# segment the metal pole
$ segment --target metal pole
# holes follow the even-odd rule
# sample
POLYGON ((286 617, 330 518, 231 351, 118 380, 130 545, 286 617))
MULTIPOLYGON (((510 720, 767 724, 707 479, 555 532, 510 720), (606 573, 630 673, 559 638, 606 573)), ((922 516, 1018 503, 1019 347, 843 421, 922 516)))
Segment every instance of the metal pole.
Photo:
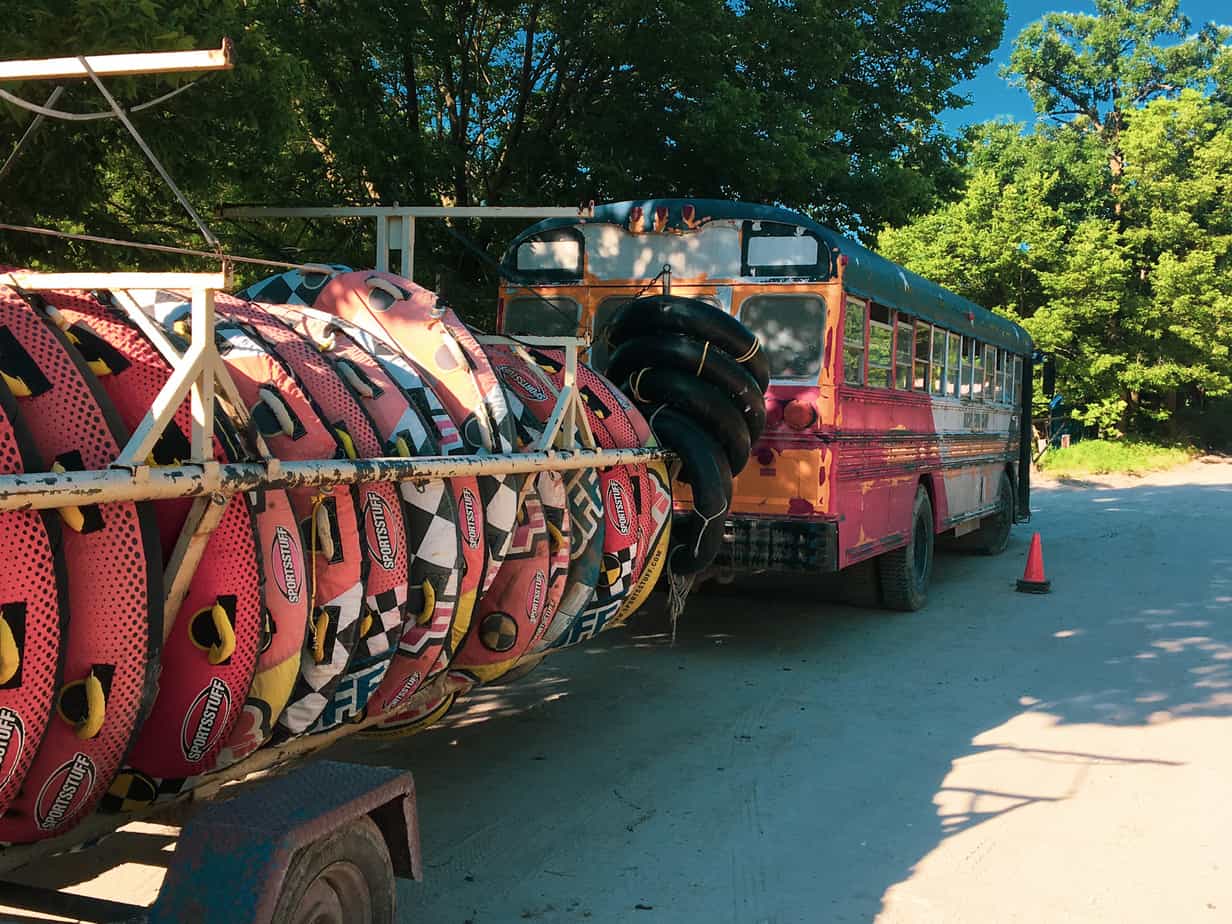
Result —
POLYGON ((123 469, 57 473, 47 472, 0 476, 0 510, 43 509, 115 502, 197 497, 216 492, 228 495, 269 486, 280 487, 322 486, 373 481, 429 480, 485 475, 534 473, 545 470, 561 471, 672 460, 675 455, 661 448, 585 449, 470 456, 385 457, 370 459, 254 462, 157 467, 139 466, 131 471, 123 469))

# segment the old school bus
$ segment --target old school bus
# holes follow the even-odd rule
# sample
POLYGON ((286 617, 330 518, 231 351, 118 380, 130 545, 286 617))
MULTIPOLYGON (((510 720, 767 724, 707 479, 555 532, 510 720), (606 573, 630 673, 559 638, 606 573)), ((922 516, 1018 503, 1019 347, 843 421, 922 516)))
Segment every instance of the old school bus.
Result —
POLYGON ((617 307, 637 296, 662 291, 706 301, 737 317, 759 337, 770 364, 766 428, 735 485, 719 562, 728 573, 765 571, 823 573, 869 563, 858 570, 884 606, 911 610, 924 605, 937 536, 986 554, 1004 550, 1012 524, 1028 515, 1032 342, 1023 328, 875 254, 801 214, 781 208, 726 201, 669 199, 602 205, 585 217, 546 220, 518 235, 507 252, 498 327, 509 334, 588 334, 592 339, 591 363, 602 371, 607 360, 603 329, 617 307))

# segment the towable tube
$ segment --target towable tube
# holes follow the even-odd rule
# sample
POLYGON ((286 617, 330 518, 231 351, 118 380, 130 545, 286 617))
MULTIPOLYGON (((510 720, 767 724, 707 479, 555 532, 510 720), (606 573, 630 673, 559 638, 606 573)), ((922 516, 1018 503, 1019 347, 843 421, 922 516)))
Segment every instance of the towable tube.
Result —
POLYGON ((741 365, 755 381, 760 392, 764 393, 769 384, 769 366, 766 354, 761 350, 758 337, 736 318, 702 300, 666 294, 657 294, 634 299, 617 309, 605 331, 605 337, 609 345, 616 347, 631 339, 648 335, 681 334, 717 347, 741 365))
POLYGON ((642 368, 668 367, 699 378, 716 386, 730 396, 746 421, 751 443, 760 437, 765 425, 765 409, 763 392, 749 373, 724 352, 710 348, 703 342, 680 335, 638 337, 621 344, 611 356, 607 374, 613 381, 624 382, 642 368))
POLYGON ((641 368, 630 376, 625 387, 637 405, 648 416, 660 405, 672 407, 702 426, 721 444, 735 476, 746 466, 751 449, 751 440, 748 426, 742 414, 723 390, 707 381, 671 368, 641 368))
MULTIPOLYGON (((474 583, 469 587, 470 599, 465 605, 458 599, 458 582, 465 567, 461 552, 462 538, 452 494, 445 482, 435 481, 424 484, 404 482, 399 486, 405 512, 411 552, 407 615, 399 635, 393 660, 369 702, 366 714, 384 713, 399 707, 428 680, 439 658, 451 659, 457 645, 451 643, 456 619, 469 620, 482 559, 478 560, 474 583)), ((337 318, 302 310, 280 315, 313 341, 352 385, 377 427, 388 455, 407 457, 439 454, 440 447, 432 427, 375 357, 366 351, 337 318)), ((478 544, 477 528, 473 539, 478 544)))
MULTIPOLYGON (((162 634, 162 563, 156 528, 148 505, 127 502, 61 509, 70 619, 57 712, 48 723, 22 789, 0 820, 0 843, 43 839, 69 827, 92 809, 105 793, 152 702, 162 634)), ((124 429, 108 399, 61 332, 7 287, 0 290, 0 359, 6 379, 17 392, 18 412, 27 425, 42 462, 72 470, 105 469, 114 461, 124 440, 124 429)), ((32 304, 45 305, 41 298, 31 297, 32 304)))
MULTIPOLYGON (((425 672, 409 666, 402 681, 395 677, 383 681, 377 711, 383 712, 400 707, 415 688, 444 670, 467 632, 485 576, 485 542, 502 542, 507 533, 498 530, 489 535, 477 477, 460 475, 444 482, 434 481, 423 485, 401 484, 402 499, 414 509, 408 521, 416 534, 411 537, 412 564, 411 587, 423 587, 423 580, 431 580, 436 596, 434 615, 428 624, 408 626, 399 644, 399 657, 431 661, 430 651, 440 655, 425 672), (448 624, 448 634, 440 640, 439 629, 448 624)), ((313 309, 301 309, 313 328, 329 338, 336 330, 373 358, 384 374, 428 428, 420 454, 469 455, 469 451, 456 424, 412 360, 378 336, 345 320, 313 309)))
POLYGON ((661 443, 677 453, 682 463, 680 479, 691 486, 693 497, 692 509, 678 514, 673 528, 668 568, 675 574, 695 573, 709 565, 718 553, 723 533, 723 519, 730 505, 732 486, 732 476, 724 453, 709 434, 678 411, 665 407, 651 416, 650 425, 661 443))
MULTIPOLYGON (((192 576, 178 616, 165 639, 159 663, 159 686, 155 702, 124 762, 126 767, 114 784, 136 805, 209 768, 227 739, 250 687, 261 642, 263 603, 252 520, 242 495, 229 498, 221 519, 210 535, 202 559, 192 576), (138 773, 145 786, 126 778, 138 773)), ((137 328, 101 301, 63 292, 43 294, 54 310, 52 317, 83 357, 114 404, 124 426, 131 432, 138 426, 171 374, 171 367, 137 328)), ((186 397, 152 452, 156 464, 177 464, 190 453, 191 409, 186 397)), ((164 557, 168 559, 183 527, 191 500, 151 503, 160 531, 164 557)), ((214 437, 212 451, 218 461, 238 461, 236 440, 214 437)), ((114 808, 110 799, 104 799, 103 808, 114 808)))
MULTIPOLYGON (((61 683, 68 622, 67 578, 58 516, 55 511, 10 511, 0 514, 0 816, 19 792, 48 722, 54 720, 54 705, 61 683)), ((46 470, 17 414, 15 400, 0 378, 0 473, 9 474, 46 470)))
MULTIPOLYGON (((281 739, 304 732, 324 711, 355 647, 363 601, 363 562, 360 554, 355 502, 351 486, 339 485, 329 489, 297 488, 287 491, 295 515, 307 565, 305 595, 311 602, 311 612, 295 685, 285 709, 278 718, 274 737, 281 739)), ((256 427, 277 458, 296 461, 342 457, 338 441, 300 384, 259 334, 252 328, 221 316, 215 326, 220 351, 256 427)), ((187 311, 183 297, 174 293, 133 292, 142 309, 170 330, 187 311)), ((215 301, 221 315, 228 301, 219 295, 215 301)))
MULTIPOLYGON (((565 480, 569 528, 569 563, 563 596, 538 640, 532 647, 532 653, 546 652, 561 636, 592 600, 602 561, 605 522, 599 473, 593 467, 575 471, 565 480)), ((486 346, 490 360, 504 383, 511 408, 518 402, 532 410, 538 420, 546 421, 552 413, 559 393, 555 384, 535 362, 528 364, 519 354, 513 342, 486 346)))
MULTIPOLYGON (((435 294, 392 274, 371 271, 342 274, 331 279, 314 302, 314 308, 347 320, 378 337, 397 344, 447 410, 471 453, 512 452, 515 437, 507 412, 498 418, 503 399, 497 380, 469 330, 435 294)), ((503 475, 478 478, 485 518, 486 562, 481 592, 491 586, 511 540, 517 513, 518 498, 525 480, 523 475, 503 475)))
MULTIPOLYGON (((389 667, 407 612, 408 578, 407 530, 396 484, 380 481, 357 484, 353 489, 360 531, 360 550, 366 565, 364 576, 364 606, 350 663, 335 687, 333 697, 309 731, 316 732, 331 728, 361 713, 389 667)), ((373 421, 350 386, 313 341, 293 330, 267 306, 220 297, 216 305, 226 316, 252 325, 288 366, 337 437, 344 453, 351 458, 375 458, 385 453, 373 421)))

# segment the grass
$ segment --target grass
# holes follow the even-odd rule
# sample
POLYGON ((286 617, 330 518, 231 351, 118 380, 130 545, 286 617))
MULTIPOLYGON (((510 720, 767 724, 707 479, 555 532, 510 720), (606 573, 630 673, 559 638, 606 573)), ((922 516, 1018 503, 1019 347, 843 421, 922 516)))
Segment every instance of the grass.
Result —
POLYGON ((1059 477, 1112 473, 1139 474, 1172 468, 1190 461, 1196 454, 1195 450, 1185 447, 1169 446, 1143 441, 1091 439, 1078 442, 1065 449, 1050 449, 1039 462, 1040 468, 1051 475, 1059 477))

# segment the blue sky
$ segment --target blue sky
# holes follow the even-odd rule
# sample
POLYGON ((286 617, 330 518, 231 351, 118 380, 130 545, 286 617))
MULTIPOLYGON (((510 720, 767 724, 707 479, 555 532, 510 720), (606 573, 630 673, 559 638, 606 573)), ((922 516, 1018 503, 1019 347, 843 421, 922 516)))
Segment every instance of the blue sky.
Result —
MULTIPOLYGON (((1008 14, 1002 45, 994 54, 993 61, 984 67, 975 78, 958 86, 957 91, 971 98, 971 105, 961 110, 952 110, 943 114, 942 121, 948 131, 955 132, 965 125, 1003 116, 1030 123, 1035 119, 1031 101, 1024 91, 1010 87, 998 74, 1000 66, 1007 63, 1013 41, 1022 29, 1049 11, 1094 13, 1092 0, 1007 0, 1008 14)), ((1181 0, 1181 10, 1195 26, 1211 20, 1226 24, 1232 21, 1232 11, 1227 0, 1181 0)))

